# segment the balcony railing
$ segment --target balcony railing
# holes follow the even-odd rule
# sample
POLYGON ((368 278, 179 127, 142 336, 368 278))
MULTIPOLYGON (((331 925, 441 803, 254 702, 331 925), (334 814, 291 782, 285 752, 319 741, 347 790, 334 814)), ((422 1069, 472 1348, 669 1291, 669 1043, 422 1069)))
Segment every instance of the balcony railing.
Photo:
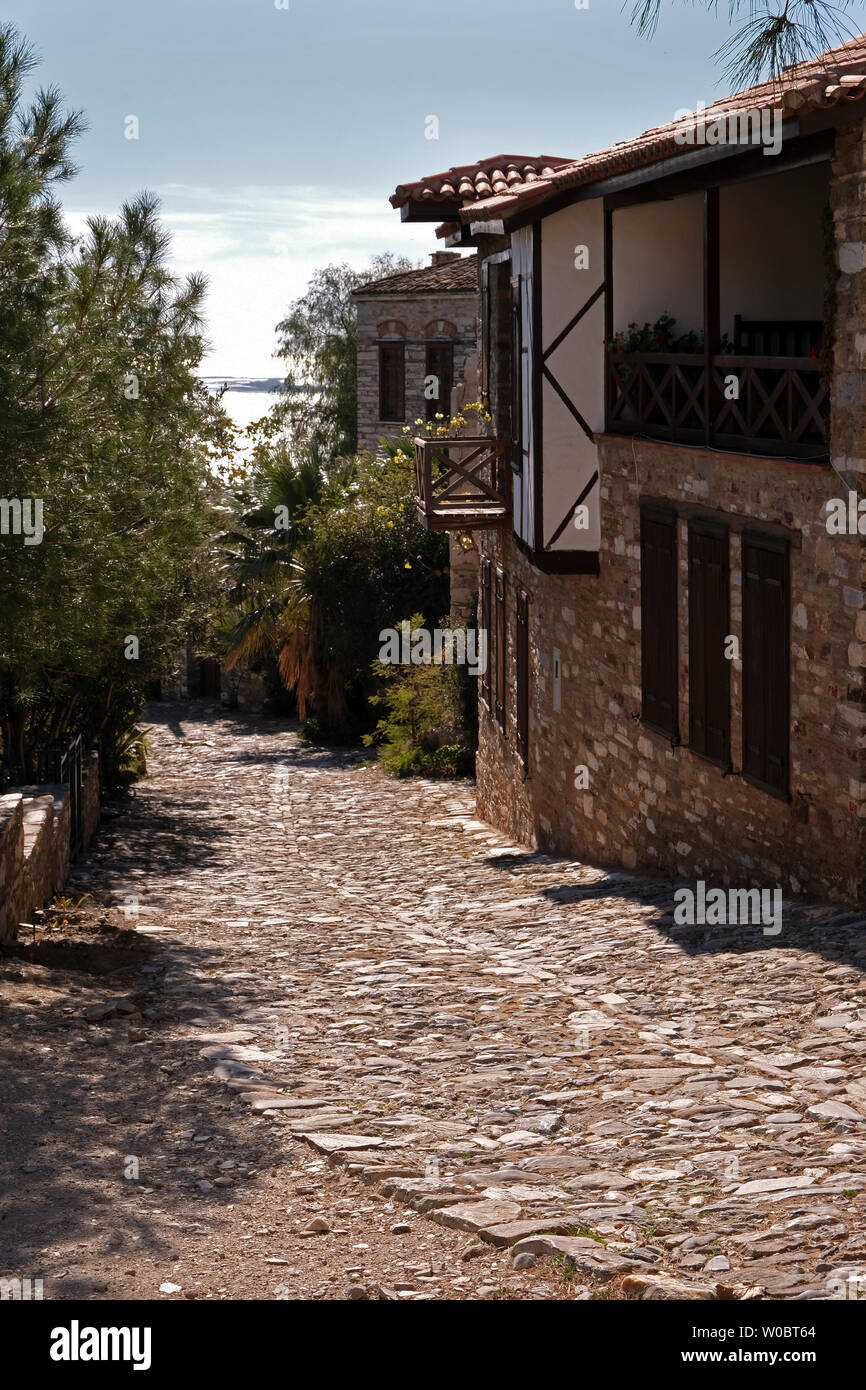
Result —
POLYGON ((608 431, 744 452, 824 461, 829 455, 829 394, 822 364, 814 358, 719 355, 710 358, 708 381, 706 360, 702 354, 636 352, 611 355, 608 360, 608 431))
POLYGON ((446 440, 415 438, 416 487, 415 500, 421 522, 430 530, 469 530, 496 526, 506 521, 510 515, 510 468, 508 464, 508 446, 504 441, 478 437, 462 437, 446 440))

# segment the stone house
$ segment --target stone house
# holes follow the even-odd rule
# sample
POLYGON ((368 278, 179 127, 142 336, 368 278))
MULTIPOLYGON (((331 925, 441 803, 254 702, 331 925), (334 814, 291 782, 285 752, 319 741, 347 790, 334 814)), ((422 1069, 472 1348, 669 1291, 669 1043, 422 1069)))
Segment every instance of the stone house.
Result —
POLYGON ((419 512, 430 527, 472 529, 481 552, 480 623, 489 630, 490 660, 481 688, 478 805, 483 816, 522 841, 613 867, 642 868, 682 879, 866 903, 866 499, 866 340, 866 35, 783 75, 607 150, 575 160, 503 156, 398 187, 391 200, 406 221, 437 221, 446 245, 476 247, 482 307, 482 392, 494 419, 490 439, 416 445, 419 512))
POLYGON ((451 413, 452 390, 477 386, 480 305, 475 257, 455 251, 432 252, 430 266, 395 274, 365 285, 353 293, 357 314, 358 447, 375 450, 383 437, 398 437, 405 425, 451 413))
MULTIPOLYGON (((438 413, 448 417, 479 397, 480 303, 475 256, 464 256, 458 251, 439 250, 431 254, 431 265, 385 277, 354 292, 357 316, 358 447, 375 450, 383 437, 400 437, 405 425, 415 430, 417 420, 433 420, 438 413)), ((478 553, 467 534, 453 531, 448 544, 452 614, 467 615, 478 592, 478 553)))

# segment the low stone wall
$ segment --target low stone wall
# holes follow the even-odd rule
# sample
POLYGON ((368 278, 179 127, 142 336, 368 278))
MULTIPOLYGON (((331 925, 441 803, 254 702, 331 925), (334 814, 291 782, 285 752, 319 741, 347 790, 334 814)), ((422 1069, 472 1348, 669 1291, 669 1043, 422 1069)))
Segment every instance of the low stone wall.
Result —
MULTIPOLYGON (((0 942, 14 940, 20 923, 30 920, 35 909, 43 906, 62 889, 68 875, 70 859, 71 807, 69 788, 65 785, 41 784, 20 787, 0 798, 0 942)), ((99 821, 99 790, 98 755, 94 752, 86 757, 82 798, 83 839, 85 846, 94 838, 99 821)))
POLYGON ((19 792, 0 796, 0 942, 11 940, 17 932, 18 923, 23 916, 26 893, 24 885, 24 836, 23 797, 19 792))

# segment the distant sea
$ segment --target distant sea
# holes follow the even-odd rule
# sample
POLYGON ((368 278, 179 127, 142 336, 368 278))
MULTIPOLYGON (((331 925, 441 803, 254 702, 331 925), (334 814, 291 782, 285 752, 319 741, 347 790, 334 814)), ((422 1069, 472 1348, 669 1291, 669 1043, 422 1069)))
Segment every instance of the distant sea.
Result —
POLYGON ((200 379, 213 394, 224 387, 228 387, 222 397, 222 405, 237 426, 242 428, 265 415, 276 403, 278 389, 282 382, 282 378, 262 378, 205 376, 200 379))

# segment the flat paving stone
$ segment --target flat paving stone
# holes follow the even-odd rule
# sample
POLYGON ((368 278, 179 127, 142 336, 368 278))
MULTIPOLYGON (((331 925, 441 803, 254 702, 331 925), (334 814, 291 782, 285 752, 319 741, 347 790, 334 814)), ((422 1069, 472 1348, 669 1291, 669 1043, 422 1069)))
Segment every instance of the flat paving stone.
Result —
MULTIPOLYGON (((743 1290, 765 1284, 779 1298, 832 1296, 827 1269, 857 1251, 866 1205, 866 934, 862 917, 823 903, 785 903, 781 934, 764 938, 759 926, 677 933, 672 920, 674 882, 621 873, 516 845, 476 819, 472 783, 390 778, 363 753, 310 746, 279 722, 210 721, 205 739, 194 708, 153 711, 152 753, 132 811, 88 857, 85 873, 106 892, 134 883, 143 929, 170 933, 158 945, 169 971, 155 995, 164 1045, 194 1035, 203 1043, 201 1067, 228 1082, 233 1075, 266 1124, 369 1183, 399 1171, 440 1182, 443 1204, 425 1217, 509 1243, 521 1223, 555 1232, 527 1237, 561 1244, 590 1229, 605 1241, 581 1250, 588 1280, 638 1266, 624 1251, 660 1249, 649 1297, 707 1296, 706 1262, 729 1261, 725 1284, 743 1290), (760 1237, 780 1230, 793 1241, 794 1267, 761 1246, 760 1237), (713 1234, 705 1248, 680 1246, 703 1231, 713 1234), (826 1212, 809 1233, 791 1222, 826 1212)), ((232 1105, 247 1103, 227 1086, 232 1105)))

